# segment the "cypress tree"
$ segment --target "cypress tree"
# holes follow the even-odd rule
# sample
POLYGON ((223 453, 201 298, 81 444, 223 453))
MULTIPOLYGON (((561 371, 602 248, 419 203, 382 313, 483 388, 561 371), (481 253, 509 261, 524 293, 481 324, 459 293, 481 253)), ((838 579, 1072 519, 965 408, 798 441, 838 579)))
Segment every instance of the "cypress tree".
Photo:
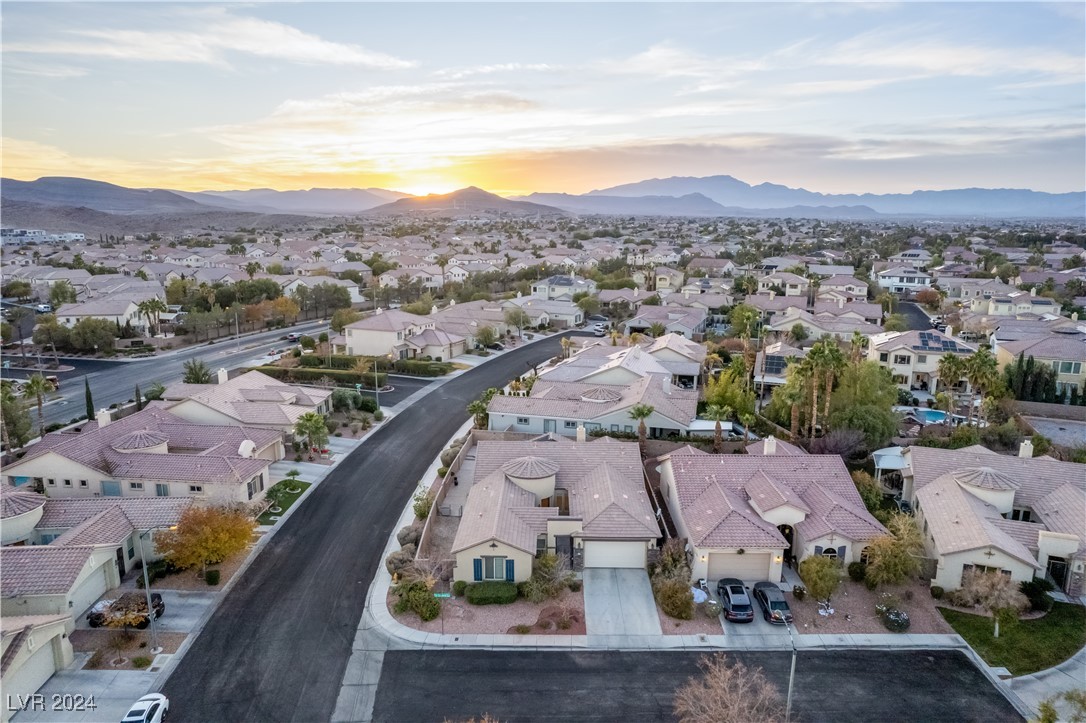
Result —
POLYGON ((142 411, 143 407, 143 399, 141 395, 140 389, 138 383, 135 386, 135 402, 137 411, 142 411))
POLYGON ((91 390, 89 386, 89 380, 84 376, 85 386, 85 398, 87 419, 92 422, 95 418, 95 410, 91 390))

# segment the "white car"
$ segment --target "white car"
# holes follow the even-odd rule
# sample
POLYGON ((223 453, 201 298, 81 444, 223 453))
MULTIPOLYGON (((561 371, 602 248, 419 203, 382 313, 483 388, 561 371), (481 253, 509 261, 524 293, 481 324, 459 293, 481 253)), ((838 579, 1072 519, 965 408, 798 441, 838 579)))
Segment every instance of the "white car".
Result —
POLYGON ((595 336, 600 337, 605 336, 607 332, 607 325, 602 323, 598 323, 594 325, 593 330, 595 336))
POLYGON ((148 694, 139 699, 130 709, 120 723, 162 723, 169 708, 169 700, 162 694, 148 694))

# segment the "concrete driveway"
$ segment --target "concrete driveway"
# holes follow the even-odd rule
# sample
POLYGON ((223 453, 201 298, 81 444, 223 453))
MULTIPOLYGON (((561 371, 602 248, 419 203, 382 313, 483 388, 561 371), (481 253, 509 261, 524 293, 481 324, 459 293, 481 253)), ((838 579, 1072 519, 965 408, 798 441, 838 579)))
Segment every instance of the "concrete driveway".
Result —
MULTIPOLYGON (((156 621, 159 632, 182 633, 189 633, 193 631, 199 618, 214 600, 218 592, 199 592, 164 590, 155 589, 152 585, 153 592, 161 593, 165 607, 165 613, 156 621)), ((90 629, 86 619, 86 615, 81 615, 76 621, 76 629, 90 629)))
POLYGON ((24 710, 16 713, 12 720, 19 723, 96 723, 121 720, 134 702, 147 693, 154 682, 157 672, 144 671, 74 670, 72 666, 66 670, 57 672, 39 689, 38 694, 44 702, 45 710, 24 710), (82 696, 89 706, 93 702, 94 709, 74 710, 64 710, 65 695, 70 702, 72 696, 82 696), (58 703, 54 709, 54 700, 58 703))
POLYGON ((647 573, 644 569, 613 569, 594 568, 583 570, 586 627, 590 645, 610 646, 615 637, 658 636, 662 634, 656 607, 647 573))

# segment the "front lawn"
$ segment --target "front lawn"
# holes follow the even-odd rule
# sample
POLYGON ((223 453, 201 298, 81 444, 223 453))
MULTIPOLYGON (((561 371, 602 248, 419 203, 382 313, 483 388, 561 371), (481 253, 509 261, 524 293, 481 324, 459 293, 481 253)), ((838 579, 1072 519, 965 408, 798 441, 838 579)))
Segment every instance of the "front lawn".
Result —
POLYGON ((1041 618, 1021 621, 1010 629, 1002 625, 999 639, 993 638, 994 624, 992 618, 939 608, 943 617, 977 652, 989 665, 1006 667, 1014 676, 1025 675, 1055 666, 1068 659, 1086 644, 1086 607, 1056 602, 1051 612, 1041 618))
POLYGON ((260 525, 274 525, 279 520, 271 519, 273 517, 282 517, 297 500, 311 485, 305 482, 297 481, 290 483, 283 481, 278 484, 288 485, 292 489, 297 489, 297 492, 290 492, 284 493, 281 503, 279 505, 281 511, 273 513, 270 510, 266 511, 257 518, 260 525))

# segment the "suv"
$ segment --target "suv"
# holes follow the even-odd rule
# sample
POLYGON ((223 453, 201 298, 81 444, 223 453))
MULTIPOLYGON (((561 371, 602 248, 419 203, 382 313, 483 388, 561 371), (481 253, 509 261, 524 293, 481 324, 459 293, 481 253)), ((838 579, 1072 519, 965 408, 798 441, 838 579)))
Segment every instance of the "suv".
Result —
POLYGON ((752 602, 742 581, 735 578, 726 578, 720 580, 717 585, 717 590, 724 612, 725 619, 734 622, 754 622, 754 612, 752 602))
POLYGON ((779 586, 770 582, 759 582, 754 585, 753 596, 761 608, 764 619, 772 624, 789 624, 793 622, 793 616, 789 606, 779 586))
POLYGON ((41 303, 36 306, 36 311, 39 313, 49 313, 53 311, 52 305, 47 303, 41 303))
MULTIPOLYGON (((111 620, 119 620, 129 613, 133 613, 138 617, 133 626, 140 630, 149 627, 150 619, 147 615, 146 593, 140 592, 129 592, 123 594, 115 600, 101 600, 92 607, 85 618, 92 629, 108 625, 111 620)), ((165 606, 160 593, 151 593, 151 600, 154 616, 156 620, 164 614, 165 606)))

